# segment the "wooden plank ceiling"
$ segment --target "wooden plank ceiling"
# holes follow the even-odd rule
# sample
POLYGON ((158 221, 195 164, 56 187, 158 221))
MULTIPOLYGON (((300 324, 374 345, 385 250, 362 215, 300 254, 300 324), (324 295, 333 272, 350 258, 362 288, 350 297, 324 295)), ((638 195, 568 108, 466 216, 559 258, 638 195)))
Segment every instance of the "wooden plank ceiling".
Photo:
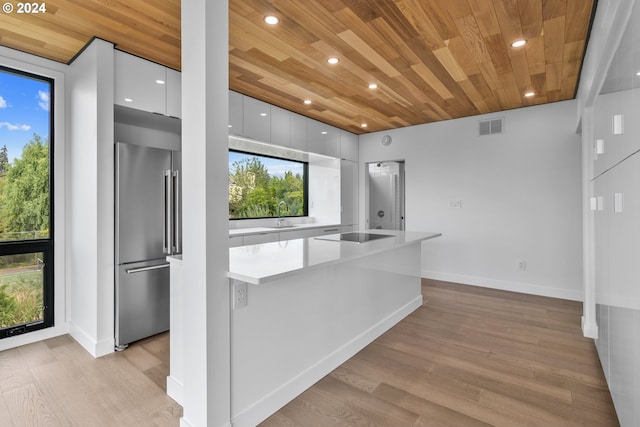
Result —
MULTIPOLYGON (((358 134, 522 107, 574 98, 591 20, 594 11, 594 0, 229 0, 229 87, 236 91, 358 134), (271 14, 279 17, 280 23, 273 26, 265 24, 264 17, 271 14), (528 41, 523 47, 513 48, 510 43, 520 38, 528 41), (327 64, 328 57, 338 57, 340 62, 334 65, 327 64), (525 92, 534 92, 533 97, 524 97, 525 92), (377 89, 368 89, 371 83, 377 84, 377 89)), ((0 44, 65 63, 69 62, 93 36, 113 42, 117 48, 176 69, 180 69, 180 0, 47 0, 47 13, 28 15, 0 13, 0 44)))

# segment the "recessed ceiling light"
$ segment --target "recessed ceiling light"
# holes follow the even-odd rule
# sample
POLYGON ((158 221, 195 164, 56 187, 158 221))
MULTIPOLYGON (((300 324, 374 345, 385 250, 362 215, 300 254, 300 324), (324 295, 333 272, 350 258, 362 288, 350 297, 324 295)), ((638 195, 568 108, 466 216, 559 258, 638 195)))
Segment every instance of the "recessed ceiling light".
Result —
POLYGON ((160 79, 159 79, 155 81, 157 84, 164 85, 165 83, 165 81, 160 79))
POLYGON ((322 135, 326 135, 329 133, 326 131, 322 131, 321 133, 322 135))
POLYGON ((328 58, 327 62, 330 64, 337 64, 339 61, 340 60, 336 57, 332 57, 328 58))
POLYGON ((362 123, 361 126, 362 128, 366 128, 367 126, 367 124, 366 123, 362 123))
POLYGON ((529 92, 524 93, 524 96, 527 97, 532 97, 536 94, 535 93, 531 91, 529 92))
POLYGON ((635 74, 639 76, 640 76, 640 71, 635 74))
POLYGON ((124 98, 124 101, 127 102, 131 102, 134 101, 130 98, 124 98))
POLYGON ((312 103, 312 101, 310 100, 304 100, 304 104, 307 104, 308 105, 312 103))
POLYGON ((269 25, 275 25, 279 23, 279 18, 275 16, 271 15, 269 15, 264 17, 264 22, 269 25))
POLYGON ((528 42, 525 40, 517 40, 512 43, 511 46, 515 48, 520 47, 526 44, 528 42))
POLYGON ((370 83, 372 84, 369 84, 368 88, 371 89, 375 89, 379 86, 375 83, 370 83))
POLYGON ((260 116, 265 117, 267 116, 267 113, 260 113, 260 116))

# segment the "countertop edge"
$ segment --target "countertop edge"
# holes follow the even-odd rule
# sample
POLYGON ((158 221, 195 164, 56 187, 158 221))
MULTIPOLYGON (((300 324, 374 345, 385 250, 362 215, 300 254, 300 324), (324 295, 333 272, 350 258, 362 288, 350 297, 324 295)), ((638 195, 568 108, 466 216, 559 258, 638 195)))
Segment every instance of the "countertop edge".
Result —
MULTIPOLYGON (((307 271, 311 271, 316 269, 359 259, 369 256, 412 245, 421 243, 424 241, 442 236, 442 233, 424 233, 428 235, 406 242, 398 243, 391 247, 387 247, 377 248, 367 252, 356 254, 342 258, 332 260, 311 266, 303 267, 272 275, 258 278, 234 272, 227 272, 228 278, 254 285, 260 285, 307 271)), ((334 242, 337 244, 352 244, 346 243, 334 242)), ((307 239, 312 239, 315 237, 311 237, 307 239)))
POLYGON ((266 227, 257 227, 241 228, 229 229, 229 237, 243 236, 259 234, 263 234, 285 232, 293 232, 299 230, 306 230, 319 228, 332 227, 341 227, 343 224, 324 224, 310 223, 308 224, 297 224, 291 227, 280 228, 272 227, 274 228, 266 227))

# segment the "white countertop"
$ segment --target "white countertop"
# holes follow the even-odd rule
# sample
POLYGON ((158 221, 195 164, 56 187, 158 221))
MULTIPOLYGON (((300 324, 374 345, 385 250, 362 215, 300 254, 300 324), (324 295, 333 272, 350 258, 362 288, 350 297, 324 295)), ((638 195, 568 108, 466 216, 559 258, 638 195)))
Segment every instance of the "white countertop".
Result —
POLYGON ((393 237, 376 240, 364 243, 345 242, 321 240, 335 235, 328 235, 298 239, 229 248, 230 267, 227 277, 253 284, 260 284, 317 267, 335 263, 343 262, 398 248, 440 236, 440 233, 397 231, 376 229, 364 231, 368 233, 389 235, 393 237))
POLYGON ((235 228, 229 228, 229 236, 246 235, 269 233, 283 232, 307 229, 322 228, 340 227, 340 224, 331 224, 309 223, 304 223, 281 227, 276 227, 275 225, 272 227, 257 227, 235 228))

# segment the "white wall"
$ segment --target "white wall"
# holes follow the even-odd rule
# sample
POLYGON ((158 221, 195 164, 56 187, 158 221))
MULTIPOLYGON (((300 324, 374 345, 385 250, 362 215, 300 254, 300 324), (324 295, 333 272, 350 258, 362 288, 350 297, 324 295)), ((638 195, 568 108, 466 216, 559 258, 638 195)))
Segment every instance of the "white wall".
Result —
POLYGON ((113 84, 113 45, 96 38, 70 66, 68 89, 69 109, 68 134, 70 155, 68 171, 69 187, 69 241, 67 266, 70 300, 69 318, 71 335, 90 353, 96 357, 113 352, 114 344, 114 225, 113 84))
POLYGON ((422 263, 423 276, 444 280, 576 300, 582 300, 580 164, 580 138, 575 132, 575 101, 562 102, 507 111, 497 114, 471 117, 368 134, 360 136, 360 221, 364 225, 365 163, 389 160, 404 160, 406 177, 406 230, 441 232, 444 236, 424 247, 422 263), (497 117, 505 117, 504 134, 478 136, 478 121, 497 117), (381 136, 389 134, 394 140, 387 148, 381 144, 381 136), (451 201, 461 201, 461 208, 450 207, 451 201), (526 261, 526 270, 519 270, 519 261, 526 261))
POLYGON ((66 277, 67 209, 66 203, 67 187, 66 171, 67 161, 66 119, 66 96, 67 66, 51 61, 0 46, 0 65, 10 68, 24 71, 54 79, 54 92, 52 110, 54 114, 53 144, 54 170, 54 257, 54 327, 0 340, 0 351, 38 341, 67 333, 68 329, 67 317, 68 297, 66 277))

